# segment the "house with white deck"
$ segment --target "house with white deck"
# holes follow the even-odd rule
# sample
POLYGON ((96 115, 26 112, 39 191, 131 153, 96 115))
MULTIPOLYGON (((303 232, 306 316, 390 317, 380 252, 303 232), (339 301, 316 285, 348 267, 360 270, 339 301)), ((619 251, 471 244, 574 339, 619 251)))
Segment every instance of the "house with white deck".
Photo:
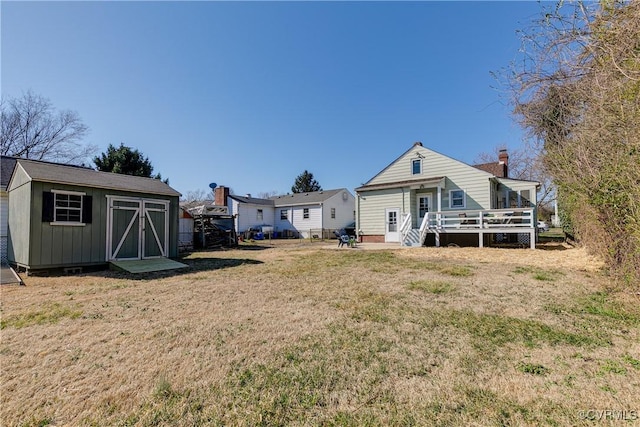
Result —
POLYGON ((534 248, 536 237, 536 196, 539 183, 508 178, 508 154, 503 150, 495 163, 472 166, 427 148, 418 142, 363 185, 355 189, 356 195, 356 225, 359 239, 364 242, 395 242, 404 246, 438 246, 447 245, 482 246, 506 243, 513 243, 534 248))

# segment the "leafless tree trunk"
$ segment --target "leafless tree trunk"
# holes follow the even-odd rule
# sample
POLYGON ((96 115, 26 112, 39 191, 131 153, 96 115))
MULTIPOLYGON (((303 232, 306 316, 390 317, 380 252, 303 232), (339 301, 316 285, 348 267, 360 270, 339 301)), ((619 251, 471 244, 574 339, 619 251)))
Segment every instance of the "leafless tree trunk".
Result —
POLYGON ((88 129, 75 111, 65 110, 56 112, 48 99, 29 91, 19 98, 13 98, 1 101, 1 121, 0 152, 5 155, 40 160, 46 160, 70 163, 84 163, 97 148, 82 143, 82 139, 86 136, 88 129))

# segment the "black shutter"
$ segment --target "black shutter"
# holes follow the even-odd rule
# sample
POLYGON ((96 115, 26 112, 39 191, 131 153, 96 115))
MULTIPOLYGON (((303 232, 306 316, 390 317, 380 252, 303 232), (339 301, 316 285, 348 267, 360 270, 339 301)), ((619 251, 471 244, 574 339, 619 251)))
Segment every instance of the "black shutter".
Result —
POLYGON ((54 222, 54 193, 48 192, 43 192, 42 205, 42 222, 54 222))
POLYGON ((92 196, 83 196, 83 202, 82 207, 83 205, 82 218, 82 222, 88 224, 92 223, 92 196))

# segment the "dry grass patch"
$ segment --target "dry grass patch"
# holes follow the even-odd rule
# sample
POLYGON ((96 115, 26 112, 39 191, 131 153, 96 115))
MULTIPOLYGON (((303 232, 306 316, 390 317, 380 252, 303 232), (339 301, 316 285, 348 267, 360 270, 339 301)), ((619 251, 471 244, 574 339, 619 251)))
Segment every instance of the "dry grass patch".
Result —
POLYGON ((557 262, 550 264, 549 251, 441 249, 363 250, 326 249, 315 244, 285 246, 245 247, 234 250, 194 253, 183 261, 192 266, 188 272, 148 274, 134 280, 115 272, 56 278, 28 278, 26 287, 0 287, 2 318, 0 420, 4 426, 69 425, 217 425, 224 426, 325 425, 591 425, 579 417, 580 409, 634 409, 640 389, 640 344, 638 299, 608 291, 606 279, 573 251, 554 251, 557 262), (535 272, 553 273, 553 280, 539 280, 535 272))

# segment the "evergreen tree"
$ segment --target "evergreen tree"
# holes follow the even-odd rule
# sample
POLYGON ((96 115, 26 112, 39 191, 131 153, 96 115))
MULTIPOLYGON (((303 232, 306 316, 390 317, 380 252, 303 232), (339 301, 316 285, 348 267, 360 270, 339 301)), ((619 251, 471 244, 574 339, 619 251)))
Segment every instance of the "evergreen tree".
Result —
POLYGON ((313 174, 306 170, 296 178, 294 184, 290 190, 294 193, 299 193, 308 192, 321 191, 322 189, 318 182, 314 179, 313 174))
MULTIPOLYGON (((106 152, 94 158, 93 160, 98 170, 108 172, 145 177, 150 177, 158 179, 162 179, 161 174, 153 175, 153 167, 148 158, 143 155, 139 150, 126 146, 121 143, 117 149, 110 143, 106 152)), ((168 178, 163 181, 168 184, 168 178)))

